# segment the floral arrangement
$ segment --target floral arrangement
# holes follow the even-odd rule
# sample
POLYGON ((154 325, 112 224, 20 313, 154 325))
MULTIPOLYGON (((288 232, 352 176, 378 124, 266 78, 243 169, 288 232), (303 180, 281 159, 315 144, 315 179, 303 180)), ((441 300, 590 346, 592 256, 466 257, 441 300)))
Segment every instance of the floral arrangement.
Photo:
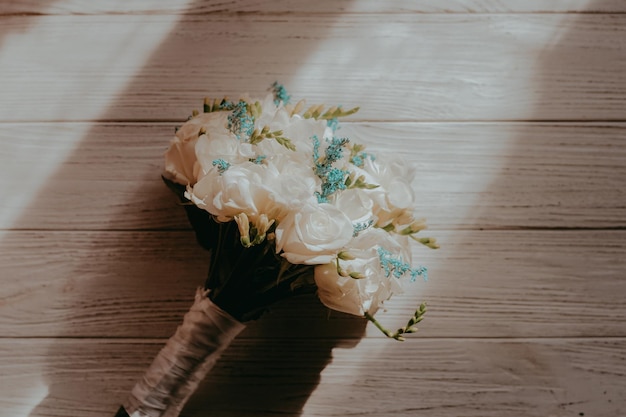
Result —
POLYGON ((393 332, 384 327, 373 317, 385 300, 402 291, 402 282, 427 277, 426 267, 411 265, 410 240, 432 248, 439 247, 433 238, 416 236, 425 228, 425 221, 414 216, 415 197, 411 184, 416 171, 396 157, 388 158, 367 152, 364 146, 338 135, 339 119, 357 112, 358 108, 344 110, 341 106, 326 108, 322 105, 306 106, 304 99, 292 106, 285 88, 274 82, 269 95, 262 101, 244 97, 234 102, 228 99, 205 99, 203 113, 196 112, 178 129, 165 157, 164 181, 177 194, 184 205, 198 241, 212 255, 205 287, 197 292, 195 302, 182 324, 133 391, 117 416, 177 416, 188 398, 222 351, 243 328, 245 322, 258 318, 272 303, 295 294, 315 291, 323 303, 332 309, 364 317, 371 321, 388 337, 402 341, 405 334, 415 332, 426 311, 425 304, 420 305, 406 325, 393 332))

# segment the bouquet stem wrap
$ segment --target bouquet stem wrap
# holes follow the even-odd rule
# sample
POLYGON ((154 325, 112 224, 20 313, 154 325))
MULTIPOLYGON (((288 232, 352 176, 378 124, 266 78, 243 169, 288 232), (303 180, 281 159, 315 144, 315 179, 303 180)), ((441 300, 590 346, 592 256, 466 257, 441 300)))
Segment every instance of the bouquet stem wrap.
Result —
MULTIPOLYGON (((157 356, 140 381, 136 384, 123 407, 129 417, 177 417, 189 398, 223 352, 237 335, 245 328, 245 324, 241 323, 216 305, 208 297, 208 291, 198 288, 194 303, 186 314, 182 323, 157 356)), ((124 416, 123 409, 117 415, 124 416)))

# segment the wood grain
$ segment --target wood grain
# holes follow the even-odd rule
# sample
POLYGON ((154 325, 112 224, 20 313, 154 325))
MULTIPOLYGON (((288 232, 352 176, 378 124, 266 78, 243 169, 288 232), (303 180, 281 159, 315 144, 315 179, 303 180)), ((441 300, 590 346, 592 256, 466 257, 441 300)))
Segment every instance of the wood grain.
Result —
MULTIPOLYGON (((626 226, 626 162, 626 124, 620 123, 372 123, 346 123, 339 132, 356 142, 368 144, 371 151, 383 155, 402 154, 417 166, 416 192, 418 196, 420 215, 426 217, 432 229, 522 228, 601 228, 626 226)), ((0 207, 0 227, 4 229, 189 229, 184 213, 160 179, 163 165, 163 154, 174 132, 174 124, 163 123, 103 124, 45 123, 13 123, 1 125, 0 134, 0 187, 3 191, 0 207)))
MULTIPOLYGON (((626 339, 595 339, 502 340, 476 339, 431 339, 400 343, 374 339, 361 340, 332 339, 313 344, 306 341, 285 339, 235 340, 183 413, 185 417, 211 415, 226 417, 247 415, 264 416, 369 416, 373 415, 475 417, 511 415, 544 417, 548 415, 612 417, 623 415, 625 408, 626 339)), ((23 340, 1 339, 0 344, 0 362, 14 364, 6 368, 0 383, 4 399, 0 401, 4 415, 38 417, 76 415, 78 409, 83 417, 110 417, 164 341, 106 340, 23 340), (43 384, 49 387, 48 393, 37 391, 43 384)))
POLYGON ((43 2, 34 0, 14 0, 0 5, 0 14, 34 14, 38 15, 59 14, 112 14, 131 13, 152 14, 175 13, 200 14, 215 13, 264 13, 283 14, 294 13, 317 14, 370 13, 503 13, 590 12, 617 13, 626 11, 626 7, 621 0, 592 1, 588 0, 553 0, 549 2, 538 0, 526 0, 522 2, 515 0, 423 0, 418 2, 407 0, 388 0, 384 2, 373 0, 358 1, 344 0, 322 0, 314 2, 306 2, 294 0, 281 0, 269 2, 258 0, 239 0, 230 2, 210 0, 185 1, 179 0, 154 0, 145 4, 138 2, 84 2, 73 0, 43 2))
POLYGON ((240 335, 191 401, 182 417, 247 415, 301 417, 341 416, 544 417, 617 417, 626 415, 626 192, 626 2, 619 0, 490 0, 360 1, 158 0, 148 2, 52 0, 0 1, 0 291, 0 417, 110 417, 178 324, 206 273, 208 255, 197 247, 182 210, 161 182, 162 155, 175 126, 201 105, 203 96, 262 95, 275 79, 285 84, 295 100, 362 107, 339 133, 370 145, 370 151, 403 155, 417 164, 419 207, 442 246, 438 252, 415 247, 414 262, 429 266, 430 281, 414 283, 388 303, 377 319, 390 328, 403 324, 419 302, 428 301, 429 310, 418 334, 405 343, 389 341, 363 319, 327 310, 312 294, 279 303, 240 335))
POLYGON ((137 75, 136 61, 154 47, 154 39, 162 39, 163 29, 173 23, 170 15, 49 16, 36 22, 21 16, 0 17, 0 24, 17 53, 1 60, 0 95, 12 105, 0 107, 0 121, 135 120, 184 120, 193 108, 199 108, 203 96, 237 96, 245 91, 256 96, 265 93, 268 85, 277 79, 289 87, 294 99, 306 98, 311 102, 364 107, 356 120, 572 120, 626 120, 626 14, 537 14, 523 15, 489 14, 434 15, 424 14, 394 14, 383 17, 373 14, 271 16, 257 14, 226 16, 184 15, 155 52, 145 58, 145 64, 137 75), (31 22, 46 37, 44 42, 27 37, 31 22), (127 85, 112 104, 110 85, 127 85), (107 57, 114 52, 125 57, 113 62, 107 57), (110 44, 120 44, 116 52, 110 51, 110 44))
MULTIPOLYGON (((626 336, 626 312, 623 307, 623 295, 626 290, 625 231, 506 231, 432 231, 441 243, 442 249, 433 251, 420 247, 414 249, 414 261, 430 267, 430 281, 407 285, 406 294, 395 297, 378 317, 389 328, 403 325, 420 302, 427 301, 431 309, 422 327, 422 337, 563 337, 626 336)), ((18 337, 163 337, 170 336, 191 304, 195 288, 203 283, 208 263, 207 255, 199 249, 191 232, 50 232, 7 232, 0 243, 0 273, 3 297, 0 302, 0 335, 18 337)), ((311 295, 276 306, 271 314, 251 325, 243 336, 251 338, 292 337, 315 339, 341 335, 384 337, 360 318, 328 311, 311 295)))

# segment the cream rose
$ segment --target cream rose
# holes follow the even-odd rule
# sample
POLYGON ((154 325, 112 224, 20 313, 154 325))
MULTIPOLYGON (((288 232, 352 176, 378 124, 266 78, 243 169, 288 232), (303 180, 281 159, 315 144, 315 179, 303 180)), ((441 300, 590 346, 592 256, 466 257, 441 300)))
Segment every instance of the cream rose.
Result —
POLYGON ((360 189, 347 189, 333 195, 333 204, 348 216, 354 224, 365 223, 375 220, 375 217, 373 212, 374 202, 366 190, 360 189))
POLYGON ((339 250, 351 240, 353 232, 353 227, 348 217, 338 209, 330 204, 310 204, 305 206, 299 211, 290 213, 278 225, 276 229, 276 250, 290 262, 294 264, 319 264, 328 263, 335 258, 339 250))
POLYGON ((217 167, 213 167, 195 186, 191 187, 187 194, 194 203, 217 217, 217 220, 223 222, 233 220, 235 216, 245 212, 253 223, 261 214, 265 214, 270 219, 276 219, 277 212, 281 210, 274 196, 278 193, 272 186, 276 184, 275 178, 279 174, 268 167, 250 162, 246 162, 241 164, 232 166, 221 172, 217 167))
POLYGON ((213 160, 222 159, 231 163, 239 163, 247 161, 255 157, 254 151, 249 143, 243 143, 236 139, 232 133, 224 129, 222 131, 210 132, 199 137, 196 143, 195 149, 195 153, 202 171, 199 175, 201 176, 209 172, 213 167, 213 160))
POLYGON ((378 247, 385 247, 397 251, 405 257, 405 261, 410 260, 410 254, 392 237, 387 233, 379 229, 368 229, 355 238, 345 250, 351 259, 339 261, 340 269, 349 276, 342 276, 338 272, 336 263, 316 266, 314 276, 320 300, 328 307, 340 311, 360 316, 366 312, 373 315, 392 294, 402 293, 402 288, 398 279, 391 274, 387 275, 381 264, 378 252, 378 247), (361 278, 352 278, 349 274, 360 277, 361 278))
POLYGON ((170 179, 178 183, 185 185, 194 185, 203 174, 201 164, 197 156, 197 147, 200 137, 207 138, 199 133, 203 128, 206 132, 229 133, 226 128, 228 112, 216 112, 214 113, 202 113, 189 120, 178 129, 165 155, 165 175, 170 179))

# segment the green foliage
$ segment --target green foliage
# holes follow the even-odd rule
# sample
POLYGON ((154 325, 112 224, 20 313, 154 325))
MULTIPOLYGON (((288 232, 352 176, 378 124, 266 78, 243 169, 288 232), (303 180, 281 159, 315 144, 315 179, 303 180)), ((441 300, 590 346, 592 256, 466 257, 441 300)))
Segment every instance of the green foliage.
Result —
POLYGON ((208 97, 205 97, 204 102, 203 109, 204 113, 209 113, 217 111, 229 111, 234 109, 234 103, 229 100, 227 96, 226 96, 221 99, 212 99, 208 97))
POLYGON ((351 115, 355 113, 359 110, 359 107, 355 107, 351 109, 344 111, 341 106, 334 106, 328 109, 324 113, 324 105, 313 105, 308 108, 302 115, 305 119, 312 118, 316 119, 329 120, 333 119, 347 116, 351 115))
POLYGON ((351 172, 345 180, 345 184, 346 188, 353 188, 370 189, 374 189, 379 187, 379 185, 367 183, 365 180, 365 176, 361 175, 357 177, 355 173, 351 172))
POLYGON ((295 145, 287 138, 282 136, 284 131, 278 130, 271 132, 269 126, 264 126, 260 131, 255 128, 250 137, 249 143, 253 144, 257 144, 266 139, 272 139, 276 140, 279 144, 290 150, 295 151, 296 149, 295 145))
POLYGON ((428 247, 431 249, 439 249, 439 244, 437 243, 435 238, 429 237, 418 238, 410 233, 410 237, 415 241, 422 244, 423 245, 428 247))
POLYGON ((398 329, 393 333, 381 325, 373 316, 366 312, 365 317, 375 325, 386 337, 392 338, 399 341, 404 341, 405 339, 403 335, 417 332, 418 329, 414 326, 422 321, 427 310, 426 307, 426 303, 422 303, 409 320, 405 326, 398 329))

